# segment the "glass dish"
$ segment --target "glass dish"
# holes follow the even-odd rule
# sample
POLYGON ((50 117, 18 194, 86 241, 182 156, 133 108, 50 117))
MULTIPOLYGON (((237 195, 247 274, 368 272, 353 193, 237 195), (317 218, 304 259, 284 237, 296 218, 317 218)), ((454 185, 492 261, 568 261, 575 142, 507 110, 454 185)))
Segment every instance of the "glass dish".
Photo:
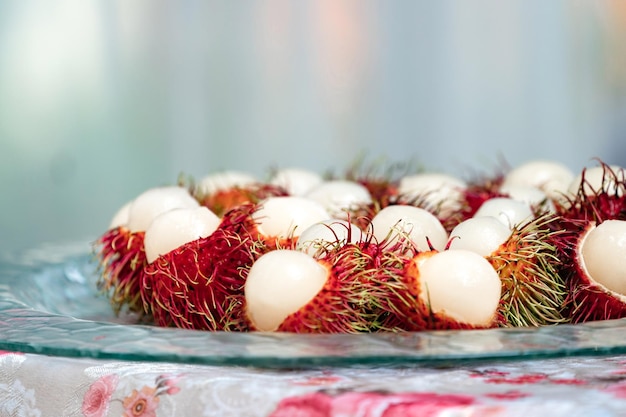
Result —
POLYGON ((328 366, 366 366, 447 365, 480 360, 506 360, 584 355, 604 355, 626 353, 626 319, 571 325, 529 328, 347 335, 301 335, 295 334, 206 332, 138 325, 133 316, 115 317, 106 298, 98 294, 95 287, 96 265, 89 251, 89 243, 69 245, 44 246, 18 255, 6 256, 0 260, 0 349, 60 356, 200 364, 290 368, 328 366))

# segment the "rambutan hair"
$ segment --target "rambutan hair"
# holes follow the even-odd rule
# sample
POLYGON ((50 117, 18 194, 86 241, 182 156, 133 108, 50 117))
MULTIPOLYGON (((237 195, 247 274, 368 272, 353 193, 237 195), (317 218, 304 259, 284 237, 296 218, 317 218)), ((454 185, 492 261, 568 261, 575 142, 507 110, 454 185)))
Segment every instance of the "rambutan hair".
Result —
POLYGON ((149 314, 141 299, 141 276, 143 272, 143 268, 146 263, 146 257, 143 244, 145 232, 132 232, 125 227, 121 226, 110 229, 97 240, 94 245, 94 250, 98 259, 99 276, 97 282, 97 287, 108 296, 115 314, 119 314, 125 307, 130 311, 136 313, 143 317, 149 314))

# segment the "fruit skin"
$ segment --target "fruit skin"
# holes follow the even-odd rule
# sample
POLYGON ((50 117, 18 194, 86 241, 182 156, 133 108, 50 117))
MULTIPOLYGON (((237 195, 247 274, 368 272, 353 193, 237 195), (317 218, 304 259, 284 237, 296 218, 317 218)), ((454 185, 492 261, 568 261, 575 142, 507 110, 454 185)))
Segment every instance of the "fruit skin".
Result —
POLYGON ((579 323, 591 321, 617 319, 626 317, 626 296, 620 294, 610 290, 604 286, 590 279, 584 266, 584 261, 581 248, 586 235, 592 231, 595 227, 595 223, 590 222, 581 234, 575 250, 573 252, 573 257, 568 269, 568 278, 570 286, 568 303, 569 313, 572 323, 579 323))
POLYGON ((546 214, 513 230, 511 236, 495 251, 487 258, 499 275, 503 284, 500 311, 504 319, 503 326, 522 327, 561 324, 569 321, 565 313, 568 290, 566 282, 560 273, 560 261, 555 241, 561 233, 556 226, 558 218, 550 214, 546 214))
POLYGON ((254 223, 251 216, 257 206, 253 204, 244 204, 226 213, 216 231, 209 236, 188 243, 163 256, 146 266, 143 278, 141 295, 144 303, 152 312, 156 324, 163 326, 173 326, 192 329, 209 330, 244 331, 249 329, 243 313, 244 295, 243 288, 247 274, 253 262, 269 249, 254 232, 254 223))
POLYGON ((97 282, 97 287, 110 298, 110 302, 114 312, 117 316, 126 307, 130 312, 137 313, 142 318, 149 315, 150 311, 146 310, 141 299, 141 277, 146 261, 146 257, 143 244, 145 232, 132 232, 124 226, 119 226, 108 230, 95 242, 94 249, 98 262, 99 276, 97 282))
POLYGON ((269 197, 288 196, 289 194, 284 188, 277 185, 262 183, 253 183, 244 185, 215 190, 209 193, 204 191, 200 188, 191 186, 193 195, 198 201, 202 205, 208 208, 217 215, 221 217, 230 210, 235 208, 240 205, 251 203, 255 204, 269 197))
POLYGON ((621 174, 602 161, 597 161, 604 173, 599 187, 591 188, 585 178, 586 168, 581 171, 577 190, 573 195, 564 196, 562 200, 555 202, 555 210, 559 220, 550 225, 552 229, 559 232, 552 241, 557 249, 557 255, 560 260, 559 274, 563 277, 568 289, 568 295, 565 302, 564 314, 574 323, 625 317, 626 309, 623 305, 626 301, 605 289, 590 281, 581 267, 580 246, 583 239, 590 229, 606 220, 626 220, 626 181, 621 174))

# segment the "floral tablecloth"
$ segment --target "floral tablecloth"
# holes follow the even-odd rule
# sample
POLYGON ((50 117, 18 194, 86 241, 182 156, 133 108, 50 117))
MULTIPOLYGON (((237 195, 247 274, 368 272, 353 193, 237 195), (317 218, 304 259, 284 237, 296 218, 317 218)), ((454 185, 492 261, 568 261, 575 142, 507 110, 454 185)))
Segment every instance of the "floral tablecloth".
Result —
POLYGON ((444 416, 448 417, 501 416, 626 416, 626 356, 563 358, 559 359, 489 362, 433 367, 364 367, 305 369, 268 369, 114 361, 80 358, 68 358, 0 351, 0 416, 38 417, 81 416, 91 417, 110 416, 213 416, 332 417, 346 416, 379 417, 444 416))

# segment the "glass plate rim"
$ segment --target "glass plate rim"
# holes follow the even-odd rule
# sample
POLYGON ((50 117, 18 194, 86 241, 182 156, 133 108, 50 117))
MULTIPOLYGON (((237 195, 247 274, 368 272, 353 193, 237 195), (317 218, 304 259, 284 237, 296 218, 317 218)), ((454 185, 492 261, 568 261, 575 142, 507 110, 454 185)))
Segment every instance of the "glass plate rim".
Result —
MULTIPOLYGON (((68 357, 236 366, 251 366, 265 368, 288 368, 340 366, 375 366, 446 365, 481 361, 534 359, 573 356, 594 356, 626 353, 626 319, 622 319, 534 328, 511 328, 346 335, 329 334, 311 335, 284 333, 248 333, 214 332, 166 328, 137 324, 125 324, 78 318, 68 315, 51 313, 30 305, 5 283, 23 282, 28 284, 35 274, 55 268, 64 268, 73 262, 86 262, 94 267, 87 242, 43 245, 17 254, 5 254, 0 260, 0 350, 68 357)), ((93 284, 87 280, 84 285, 93 284)))

